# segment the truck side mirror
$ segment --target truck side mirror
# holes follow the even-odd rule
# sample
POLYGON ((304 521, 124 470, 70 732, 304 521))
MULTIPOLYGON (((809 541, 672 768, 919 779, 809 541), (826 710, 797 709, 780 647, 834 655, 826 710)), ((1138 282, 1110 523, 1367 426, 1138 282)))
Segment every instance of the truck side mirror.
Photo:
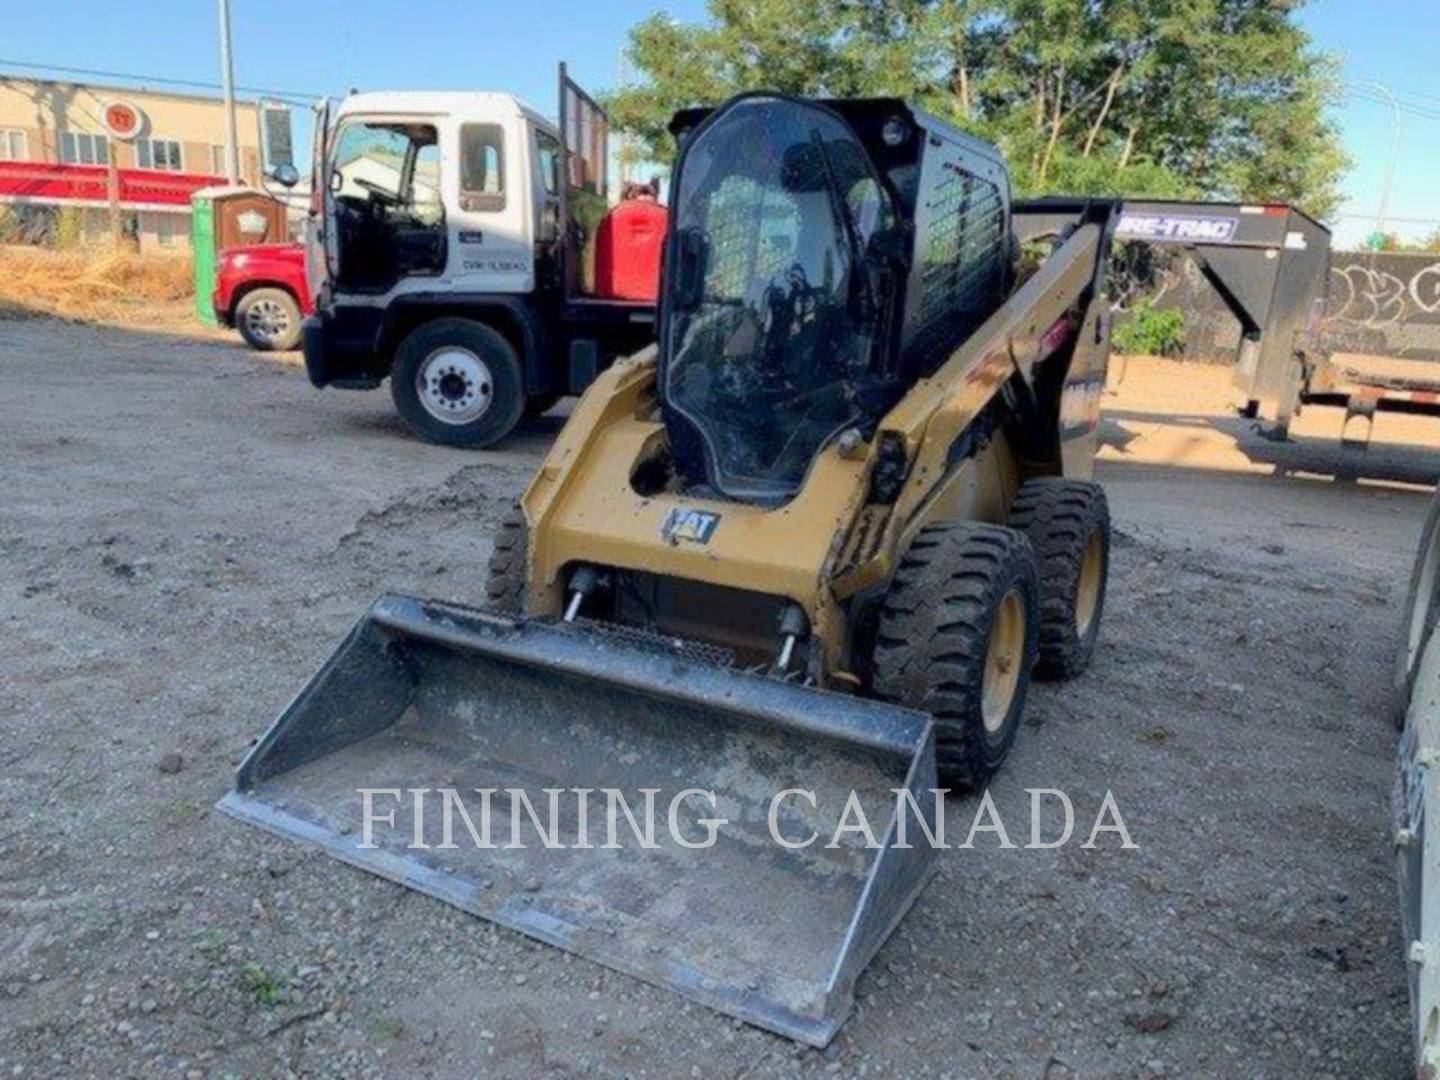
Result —
POLYGON ((677 258, 675 272, 675 285, 671 301, 677 311, 691 311, 699 306, 703 298, 704 274, 708 245, 704 231, 696 226, 681 229, 676 236, 677 258))
POLYGON ((300 179, 298 171, 292 164, 280 164, 271 171, 271 178, 287 189, 295 187, 300 179))

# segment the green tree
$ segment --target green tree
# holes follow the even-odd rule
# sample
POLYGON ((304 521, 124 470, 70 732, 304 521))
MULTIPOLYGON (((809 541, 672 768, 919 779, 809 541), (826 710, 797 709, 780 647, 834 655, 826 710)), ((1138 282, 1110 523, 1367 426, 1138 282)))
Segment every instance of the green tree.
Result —
POLYGON ((1288 0, 710 0, 708 21, 685 25, 664 14, 653 15, 631 30, 629 51, 640 80, 611 94, 608 102, 615 125, 637 134, 650 160, 667 161, 674 150, 664 125, 676 107, 718 101, 740 90, 767 88, 808 95, 892 95, 906 98, 1002 146, 1020 192, 1228 197, 1259 201, 1293 201, 1321 217, 1334 209, 1345 160, 1325 111, 1337 88, 1335 64, 1314 51, 1288 0))

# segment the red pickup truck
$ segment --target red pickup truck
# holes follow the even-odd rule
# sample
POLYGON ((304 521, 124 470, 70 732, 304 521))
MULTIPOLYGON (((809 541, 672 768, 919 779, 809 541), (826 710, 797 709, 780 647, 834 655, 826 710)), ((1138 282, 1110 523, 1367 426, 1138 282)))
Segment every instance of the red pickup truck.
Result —
POLYGON ((295 349, 300 343, 302 318, 313 311, 312 299, 306 282, 304 246, 291 242, 229 247, 220 257, 212 305, 220 325, 236 328, 252 348, 269 351, 295 349))

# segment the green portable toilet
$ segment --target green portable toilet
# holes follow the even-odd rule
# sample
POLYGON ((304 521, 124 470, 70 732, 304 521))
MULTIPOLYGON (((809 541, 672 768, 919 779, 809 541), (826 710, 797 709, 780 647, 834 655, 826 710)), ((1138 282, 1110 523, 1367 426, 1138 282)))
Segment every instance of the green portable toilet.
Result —
POLYGON ((265 192, 251 187, 222 185, 199 189, 191 195, 192 218, 191 241, 194 267, 195 313, 204 324, 218 325, 212 304, 220 254, 228 248, 252 244, 282 242, 289 237, 285 205, 265 192))

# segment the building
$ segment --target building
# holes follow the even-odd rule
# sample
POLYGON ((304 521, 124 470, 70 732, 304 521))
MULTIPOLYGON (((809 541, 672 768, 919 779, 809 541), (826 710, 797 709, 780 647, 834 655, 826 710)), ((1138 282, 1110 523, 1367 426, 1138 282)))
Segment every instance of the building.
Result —
MULTIPOLYGON (((41 231, 53 227, 61 208, 76 207, 81 238, 98 240, 110 235, 110 162, 113 157, 123 226, 144 250, 188 250, 191 192, 225 181, 225 117, 221 99, 176 92, 24 78, 0 73, 0 205, 41 231)), ((257 184, 261 173, 260 110, 255 102, 237 102, 241 182, 257 184)))

